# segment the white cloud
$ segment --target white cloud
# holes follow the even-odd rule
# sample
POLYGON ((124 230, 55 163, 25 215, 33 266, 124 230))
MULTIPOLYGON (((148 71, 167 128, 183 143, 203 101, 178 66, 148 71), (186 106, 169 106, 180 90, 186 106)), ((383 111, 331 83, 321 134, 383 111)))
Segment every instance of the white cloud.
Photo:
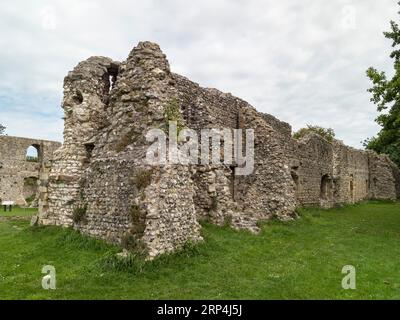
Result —
POLYGON ((369 101, 369 94, 365 91, 370 85, 365 76, 365 70, 372 65, 385 70, 391 70, 390 42, 384 39, 382 31, 389 29, 389 19, 397 19, 397 4, 390 0, 341 0, 333 2, 310 0, 298 2, 287 0, 276 1, 248 0, 206 0, 196 3, 182 0, 116 1, 83 0, 31 1, 14 0, 2 4, 0 16, 0 56, 2 75, 0 79, 0 122, 6 122, 9 134, 61 140, 62 134, 61 110, 60 106, 63 78, 78 62, 92 55, 104 55, 122 61, 139 40, 157 41, 169 58, 173 71, 185 75, 204 86, 214 87, 234 94, 252 103, 258 110, 270 113, 292 124, 295 130, 309 123, 333 127, 340 139, 353 146, 360 146, 359 141, 375 134, 379 128, 374 122, 375 108, 369 101))

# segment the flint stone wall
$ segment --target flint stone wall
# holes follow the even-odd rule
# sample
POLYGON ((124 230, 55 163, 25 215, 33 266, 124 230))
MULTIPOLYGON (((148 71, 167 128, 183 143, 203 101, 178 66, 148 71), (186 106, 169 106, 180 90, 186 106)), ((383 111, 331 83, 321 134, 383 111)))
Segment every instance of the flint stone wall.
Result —
POLYGON ((26 205, 25 198, 33 196, 35 197, 38 191, 38 185, 39 173, 43 164, 51 159, 53 152, 62 145, 57 142, 9 136, 0 136, 0 201, 13 201, 18 205, 26 205), (31 146, 35 147, 38 151, 38 157, 37 162, 26 161, 27 149, 31 146))
POLYGON ((264 114, 264 119, 279 133, 281 146, 284 146, 286 156, 289 160, 298 206, 316 206, 328 207, 357 202, 369 199, 385 199, 394 200, 400 198, 399 190, 400 170, 386 155, 379 155, 372 151, 358 150, 345 145, 340 141, 336 140, 329 142, 320 136, 313 134, 308 135, 298 140, 292 138, 290 125, 277 119, 272 116, 264 114))
POLYGON ((257 221, 275 217, 285 220, 294 218, 296 206, 316 204, 326 206, 357 201, 369 197, 396 198, 396 170, 384 157, 351 149, 337 142, 330 143, 318 136, 310 136, 298 141, 291 138, 291 126, 269 115, 262 114, 243 100, 214 89, 203 88, 186 78, 171 72, 167 59, 156 43, 142 42, 135 47, 124 62, 116 62, 106 57, 94 57, 82 62, 65 77, 63 107, 65 114, 64 144, 55 154, 51 164, 43 168, 41 178, 43 187, 40 197, 40 223, 71 226, 88 234, 121 244, 128 248, 143 251, 151 258, 163 253, 173 251, 188 242, 201 241, 199 220, 205 218, 219 224, 229 222, 234 227, 258 231, 257 221), (253 174, 245 176, 234 175, 239 164, 195 165, 170 164, 150 167, 144 159, 150 144, 144 137, 149 129, 158 128, 168 132, 167 110, 174 105, 178 108, 176 117, 181 125, 196 130, 199 135, 202 129, 255 129, 255 157, 253 174), (379 175, 375 184, 372 188, 369 182, 379 175))

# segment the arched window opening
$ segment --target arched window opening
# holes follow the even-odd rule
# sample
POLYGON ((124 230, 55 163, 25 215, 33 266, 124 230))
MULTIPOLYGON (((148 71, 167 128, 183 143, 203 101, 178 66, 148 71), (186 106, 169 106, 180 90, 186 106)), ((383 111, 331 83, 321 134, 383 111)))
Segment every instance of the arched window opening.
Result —
POLYGON ((40 147, 37 145, 33 145, 29 147, 28 148, 26 152, 26 161, 31 162, 39 162, 40 158, 40 147))
POLYGON ((84 162, 86 163, 90 163, 91 157, 92 157, 92 153, 94 149, 95 145, 92 143, 87 143, 83 146, 85 146, 86 158, 85 156, 84 162))
POLYGON ((73 96, 72 98, 74 103, 78 105, 82 104, 84 99, 82 94, 78 89, 73 96))

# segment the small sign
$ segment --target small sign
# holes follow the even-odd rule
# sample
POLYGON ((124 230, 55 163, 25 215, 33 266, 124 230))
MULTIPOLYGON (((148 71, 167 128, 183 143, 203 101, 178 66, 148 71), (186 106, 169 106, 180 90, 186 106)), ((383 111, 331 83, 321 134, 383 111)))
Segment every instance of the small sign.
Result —
POLYGON ((3 201, 2 204, 2 206, 12 206, 16 203, 13 201, 3 201))

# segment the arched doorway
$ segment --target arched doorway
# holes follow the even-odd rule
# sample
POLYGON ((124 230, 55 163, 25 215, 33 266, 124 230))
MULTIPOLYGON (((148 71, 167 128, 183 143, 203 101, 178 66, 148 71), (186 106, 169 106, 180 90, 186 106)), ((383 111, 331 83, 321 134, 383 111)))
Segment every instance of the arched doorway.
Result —
POLYGON ((320 190, 320 199, 326 201, 331 200, 332 186, 332 181, 328 174, 324 175, 323 175, 321 179, 320 190))

